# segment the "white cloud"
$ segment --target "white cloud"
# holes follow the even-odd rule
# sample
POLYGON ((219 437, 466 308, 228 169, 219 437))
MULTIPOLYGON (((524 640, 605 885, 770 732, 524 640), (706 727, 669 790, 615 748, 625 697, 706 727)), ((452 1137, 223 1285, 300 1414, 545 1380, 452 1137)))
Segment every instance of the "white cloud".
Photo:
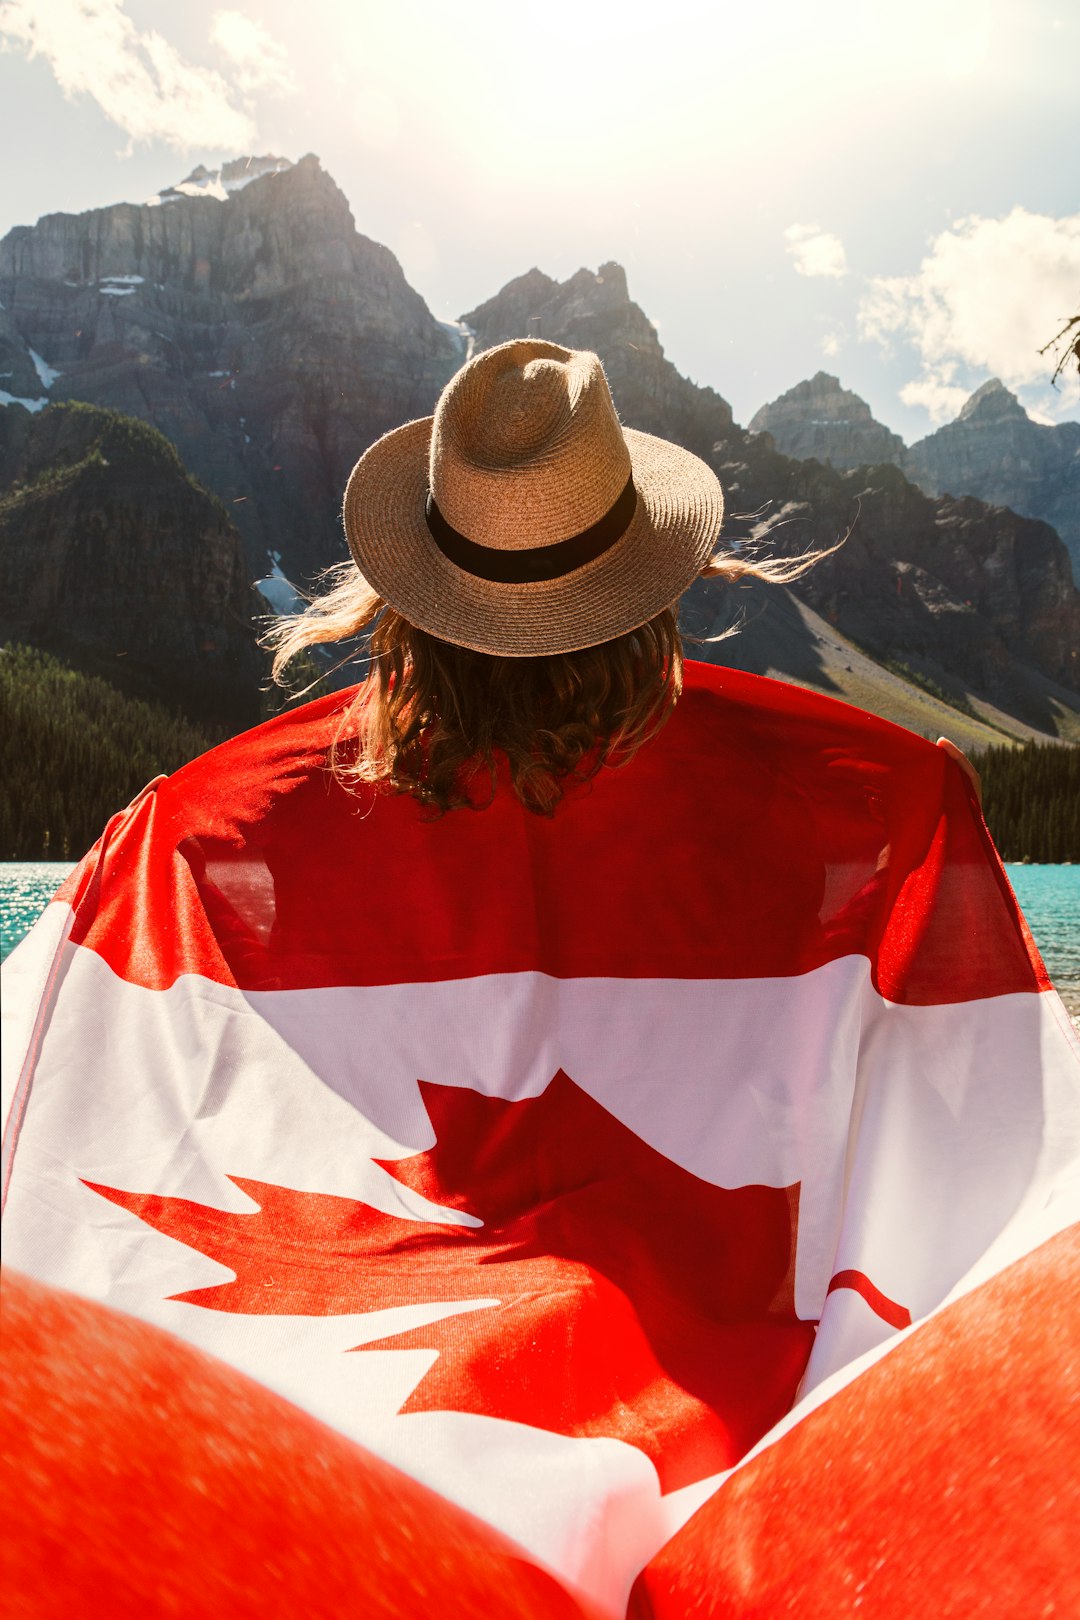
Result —
POLYGON ((784 233, 788 253, 792 256, 796 272, 807 277, 842 278, 847 272, 846 254, 842 241, 835 234, 822 230, 817 224, 792 224, 784 233))
POLYGON ((900 392, 905 403, 924 405, 937 422, 953 416, 977 382, 995 374, 1013 389, 1044 385, 1043 402, 1054 414, 1080 399, 1080 386, 1066 379, 1055 398, 1048 386, 1052 365, 1039 351, 1077 308, 1080 297, 1080 214, 1057 219, 1017 208, 999 220, 971 215, 935 238, 916 273, 906 277, 872 278, 859 304, 859 336, 877 341, 888 351, 896 339, 913 345, 921 360, 922 372, 900 392), (966 372, 964 387, 957 379, 958 369, 966 372))
POLYGON ((934 424, 954 420, 971 392, 968 388, 950 383, 941 377, 926 376, 903 386, 900 391, 900 399, 909 406, 926 408, 934 424))
POLYGON ((288 62, 287 52, 260 23, 252 20, 239 10, 218 11, 211 17, 210 38, 236 69, 236 82, 242 93, 249 94, 258 90, 269 90, 287 94, 293 92, 296 87, 288 62))
MULTIPOLYGON (((250 107, 242 99, 247 90, 260 86, 282 89, 287 73, 280 49, 258 24, 249 24, 247 33, 226 21, 218 47, 240 67, 233 84, 218 71, 186 61, 159 32, 138 30, 124 9, 124 0, 0 0, 0 34, 48 62, 65 97, 91 96, 106 115, 134 141, 161 140, 178 149, 211 147, 228 153, 252 149, 257 134, 250 107)), ((246 20, 237 13, 218 13, 218 18, 246 20)))

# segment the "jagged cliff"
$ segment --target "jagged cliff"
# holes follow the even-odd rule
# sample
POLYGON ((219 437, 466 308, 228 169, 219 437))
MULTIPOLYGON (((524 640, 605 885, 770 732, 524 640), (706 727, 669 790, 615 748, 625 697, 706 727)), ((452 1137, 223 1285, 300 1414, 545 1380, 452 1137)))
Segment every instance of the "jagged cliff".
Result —
MULTIPOLYGON (((726 487, 732 541, 759 530, 763 506, 784 520, 768 539, 775 550, 831 542, 856 520, 849 546, 801 586, 804 605, 880 654, 971 689, 1053 731, 1073 698, 1053 696, 1047 683, 1076 688, 1080 622, 1064 552, 1051 530, 979 504, 927 498, 890 465, 852 473, 779 454, 769 433, 748 434, 734 423, 726 401, 677 373, 616 263, 581 271, 561 283, 534 269, 452 325, 435 320, 388 250, 357 233, 344 197, 312 156, 294 166, 273 157, 195 173, 150 204, 52 216, 8 233, 0 249, 0 386, 35 409, 66 397, 108 403, 153 423, 178 447, 186 464, 224 503, 245 537, 248 579, 268 572, 268 554, 279 553, 284 573, 307 576, 344 553, 337 511, 353 459, 380 433, 431 409, 444 382, 472 349, 531 333, 601 354, 624 422, 685 444, 715 464, 726 487)), ((834 379, 818 377, 805 387, 832 400, 826 420, 866 451, 893 439, 834 379)))
MULTIPOLYGON (((825 546, 851 527, 846 545, 798 583, 796 594, 836 629, 883 660, 900 662, 963 701, 981 697, 1041 730, 1075 736, 1080 703, 1080 593, 1074 587, 1065 548, 1050 526, 973 499, 928 498, 891 465, 839 473, 817 462, 791 462, 753 438, 723 450, 717 460, 721 479, 745 512, 773 498, 781 501, 767 544, 790 553, 810 544, 825 546)), ((732 539, 762 531, 763 525, 737 518, 729 529, 732 539)))
POLYGON ((980 499, 1050 523, 1064 541, 1072 557, 1074 578, 1080 584, 1080 423, 1068 422, 1051 426, 1033 422, 1015 395, 997 379, 991 379, 970 396, 956 419, 913 445, 902 462, 908 477, 929 494, 975 495, 980 499))
POLYGON ((188 475, 172 445, 145 424, 96 407, 68 403, 32 415, 16 405, 0 411, 0 633, 45 648, 131 692, 238 726, 257 719, 260 664, 252 624, 255 599, 247 584, 241 540, 225 509, 188 475))
MULTIPOLYGON (((979 503, 928 499, 891 464, 847 473, 819 461, 799 461, 779 454, 770 435, 748 433, 733 423, 729 407, 719 396, 682 378, 664 356, 655 331, 629 295, 621 267, 607 264, 597 274, 584 270, 560 284, 535 269, 462 318, 479 348, 532 332, 557 342, 594 348, 603 360, 622 421, 682 442, 711 461, 724 483, 729 513, 724 532, 734 541, 763 532, 762 512, 771 513, 770 548, 792 551, 834 543, 854 523, 852 537, 839 555, 808 576, 797 591, 830 624, 879 654, 974 688, 1041 727, 1055 728, 1055 698, 1046 694, 1044 679, 1070 689, 1080 686, 1080 594, 1073 588, 1067 555, 1052 529, 979 503)), ((701 605, 711 588, 695 592, 694 614, 712 623, 725 612, 701 605)), ((720 643, 699 653, 723 662, 736 655, 733 644, 720 643)))
POLYGON ((750 421, 751 432, 767 432, 780 453, 798 459, 814 458, 843 470, 869 465, 893 464, 901 467, 908 479, 929 495, 975 496, 988 504, 1006 506, 1019 514, 1044 520, 1055 528, 1071 555, 1074 579, 1080 584, 1080 422, 1049 426, 1033 422, 1018 400, 997 378, 984 383, 967 401, 956 419, 906 449, 902 439, 873 418, 868 404, 830 375, 821 371, 761 408, 750 421))
POLYGON ((149 205, 122 204, 77 215, 55 214, 11 231, 0 243, 0 301, 5 308, 12 377, 6 392, 93 401, 150 421, 176 445, 187 467, 229 506, 246 541, 250 576, 267 572, 267 552, 279 551, 289 572, 311 573, 343 553, 338 510, 345 479, 355 458, 383 432, 431 409, 441 387, 463 358, 462 337, 435 320, 388 249, 357 233, 345 196, 311 155, 282 169, 280 160, 257 160, 257 176, 246 184, 243 162, 215 177, 199 171, 149 205), (33 349, 58 375, 45 390, 26 368, 26 352, 33 349))
POLYGON ((715 442, 732 428, 732 412, 727 402, 711 389, 699 387, 685 379, 666 358, 655 329, 639 306, 629 298, 625 270, 611 261, 594 272, 584 268, 561 284, 535 269, 507 284, 497 295, 461 318, 473 334, 473 350, 481 350, 518 336, 537 336, 566 346, 590 349, 601 356, 622 419, 627 425, 674 440, 706 458, 715 442))
POLYGON ((758 411, 749 423, 750 432, 768 432, 781 454, 797 459, 816 459, 842 470, 869 465, 900 464, 904 453, 904 441, 872 416, 869 405, 854 393, 842 387, 837 377, 819 371, 813 378, 801 382, 758 411))

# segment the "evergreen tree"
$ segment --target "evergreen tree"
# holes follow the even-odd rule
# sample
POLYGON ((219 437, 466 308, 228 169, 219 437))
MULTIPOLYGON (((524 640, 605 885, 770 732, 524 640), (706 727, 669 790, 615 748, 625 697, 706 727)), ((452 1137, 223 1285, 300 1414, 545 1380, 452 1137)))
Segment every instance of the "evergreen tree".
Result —
POLYGON ((112 814, 124 807, 145 783, 160 773, 169 773, 222 740, 225 733, 198 726, 163 707, 123 695, 102 679, 77 672, 41 650, 8 644, 0 650, 0 859, 76 859, 93 843, 112 814))
POLYGON ((1013 861, 1052 862, 1080 862, 1080 748, 1048 743, 1030 743, 1022 747, 999 746, 988 749, 973 761, 982 775, 985 819, 1003 859, 1013 861))

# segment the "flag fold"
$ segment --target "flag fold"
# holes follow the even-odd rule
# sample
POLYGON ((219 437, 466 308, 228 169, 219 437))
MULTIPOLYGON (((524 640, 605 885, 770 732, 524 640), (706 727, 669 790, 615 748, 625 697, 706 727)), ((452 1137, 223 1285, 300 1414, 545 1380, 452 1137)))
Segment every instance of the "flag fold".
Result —
MULTIPOLYGON (((156 783, 114 820, 5 967, 5 1260, 56 1295, 57 1331, 76 1341, 93 1309, 120 1334, 173 1335, 215 1376, 251 1379, 287 1434, 325 1435, 331 1473, 392 1480, 405 1522, 424 1491, 454 1548, 475 1535, 479 1571, 514 1569, 515 1611, 620 1616, 842 1614, 876 1591, 879 1614, 911 1613, 918 1547, 947 1598, 947 1546, 954 1546, 955 1612, 978 1612, 977 1548, 1010 1495, 1045 1493, 1058 1452, 1038 1449, 1035 1420, 1063 1425, 1080 1346, 1067 1317, 1047 1329, 1047 1311, 1075 1295, 1079 1097, 1076 1037, 1039 960, 964 774, 939 748, 864 713, 782 684, 692 663, 674 718, 632 761, 571 788, 552 819, 528 814, 503 779, 475 783, 476 806, 436 817, 408 797, 348 784, 331 768, 347 694, 281 716, 156 783), (950 1479, 970 1532, 950 1542, 935 1494, 953 1434, 965 1453, 950 1479)), ((1017 1614, 1063 1590, 1064 1523, 1079 1529, 1075 1489, 1061 1481, 1034 1557, 1010 1563, 1017 1614)), ((113 1420, 134 1397, 121 1379, 114 1403, 98 1394, 89 1425, 113 1420)), ((213 1402, 182 1416, 189 1432, 214 1447, 213 1402)), ((38 1427, 67 1408, 38 1395, 38 1427)))

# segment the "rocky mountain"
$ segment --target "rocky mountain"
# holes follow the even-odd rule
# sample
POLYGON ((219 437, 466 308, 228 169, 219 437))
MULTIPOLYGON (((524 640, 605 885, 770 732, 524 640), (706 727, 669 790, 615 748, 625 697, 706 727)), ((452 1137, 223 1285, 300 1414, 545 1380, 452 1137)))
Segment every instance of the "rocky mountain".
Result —
MULTIPOLYGON (((800 582, 795 594, 835 631, 957 698, 1010 713, 1039 730, 1073 732, 1080 706, 1080 595, 1073 586, 1066 551, 1052 528, 969 500, 929 499, 892 464, 844 472, 818 460, 795 460, 778 452, 770 434, 751 434, 734 424, 726 401, 682 377, 665 357, 655 331, 629 295, 621 268, 605 264, 597 274, 583 270, 561 284, 533 269, 463 318, 478 349, 529 333, 573 346, 592 346, 603 361, 624 423, 681 441, 712 462, 721 477, 729 504, 724 533, 733 544, 762 539, 771 550, 791 553, 831 543, 851 529, 846 547, 800 582)), ((695 621, 714 626, 744 605, 745 593, 733 592, 730 608, 712 584, 692 592, 695 621)), ((698 655, 727 663, 738 656, 735 641, 701 646, 698 655)))
POLYGON ((869 405, 854 393, 842 387, 837 377, 820 371, 811 379, 805 380, 760 409, 750 421, 750 432, 768 432, 780 453, 796 459, 815 459, 842 470, 870 465, 901 464, 905 448, 902 439, 873 417, 869 405))
MULTIPOLYGON (((1056 533, 1049 526, 972 499, 929 498, 889 466, 839 473, 816 462, 791 462, 751 440, 720 453, 718 471, 726 489, 753 511, 776 492, 782 502, 771 523, 737 519, 730 527, 730 538, 761 536, 768 549, 792 553, 809 545, 824 546, 848 531, 844 549, 818 566, 795 587, 797 598, 839 635, 910 678, 996 724, 1009 715, 1038 730, 1080 741, 1080 596, 1072 582, 1068 558, 1056 533)), ((710 611, 715 621, 729 622, 743 593, 737 589, 710 611)), ((721 663, 742 658, 738 642, 718 648, 721 663)), ((775 672, 803 679, 794 666, 778 661, 775 672)), ((856 702, 843 677, 838 686, 856 702)), ((697 586, 695 597, 714 588, 697 586)))
MULTIPOLYGON (((471 350, 530 334, 599 352, 624 422, 681 442, 714 463, 725 485, 730 512, 724 531, 733 545, 762 536, 775 551, 830 543, 854 525, 847 547, 799 586, 800 611, 958 700, 1054 733, 1074 725, 1080 679, 1080 599, 1070 582, 1067 557, 1051 528, 972 501, 927 497, 890 464, 853 471, 780 454, 772 431, 749 434, 735 424, 727 402, 677 373, 614 262, 558 282, 534 268, 453 324, 437 322, 387 249, 358 233, 344 197, 313 156, 295 165, 272 157, 197 171, 150 203, 48 217, 10 232, 0 246, 0 385, 45 423, 49 400, 80 399, 115 407, 158 427, 177 448, 187 468, 224 503, 244 537, 248 579, 276 570, 282 598, 291 597, 287 578, 311 575, 343 553, 338 510, 351 462, 382 432, 430 410, 444 382, 471 350)), ((896 454, 892 438, 836 380, 822 376, 804 385, 834 444, 896 454)), ((724 662, 735 656, 730 642, 705 651, 724 662)), ((706 616, 724 615, 713 589, 706 616)))
POLYGON ((429 411, 442 386, 464 357, 464 335, 436 321, 388 249, 356 232, 346 198, 311 155, 293 166, 278 158, 241 160, 212 175, 202 168, 146 205, 121 204, 77 215, 55 214, 9 232, 0 244, 0 374, 8 396, 30 402, 81 398, 151 422, 175 444, 187 468, 232 509, 245 541, 250 576, 268 572, 268 553, 279 552, 288 573, 310 574, 343 553, 338 515, 345 478, 358 455, 384 431, 429 411))
POLYGON ((956 419, 913 445, 902 462, 909 478, 929 494, 968 494, 1052 524, 1070 551, 1075 579, 1080 583, 1080 423, 1068 422, 1050 426, 1033 421, 1015 396, 997 379, 991 379, 970 396, 956 419))
POLYGON ((974 496, 985 502, 1045 521, 1057 530, 1072 558, 1074 579, 1080 583, 1080 422, 1048 426, 1034 422, 1017 399, 997 378, 984 383, 967 401, 956 419, 906 449, 902 439, 874 419, 866 402, 821 371, 761 408, 750 421, 751 432, 767 432, 780 453, 796 459, 814 458, 841 470, 870 465, 900 465, 909 480, 929 495, 974 496))
POLYGON ((0 385, 0 405, 19 404, 31 413, 44 408, 48 401, 48 390, 57 375, 29 345, 16 329, 10 311, 0 303, 0 385))
POLYGON ((496 296, 460 318, 471 335, 472 347, 476 352, 519 336, 534 336, 568 346, 590 349, 600 355, 621 417, 628 425, 672 439, 708 458, 716 441, 733 429, 730 405, 710 388, 701 388, 681 376, 665 355, 653 325, 629 295, 624 269, 610 261, 594 272, 584 268, 561 284, 536 269, 508 283, 496 296))
POLYGON ((257 603, 249 587, 240 536, 223 506, 188 475, 171 443, 144 423, 86 404, 64 404, 32 414, 16 405, 0 411, 0 631, 4 637, 41 647, 133 694, 160 699, 193 715, 242 726, 258 717, 260 665, 251 618, 257 603))

